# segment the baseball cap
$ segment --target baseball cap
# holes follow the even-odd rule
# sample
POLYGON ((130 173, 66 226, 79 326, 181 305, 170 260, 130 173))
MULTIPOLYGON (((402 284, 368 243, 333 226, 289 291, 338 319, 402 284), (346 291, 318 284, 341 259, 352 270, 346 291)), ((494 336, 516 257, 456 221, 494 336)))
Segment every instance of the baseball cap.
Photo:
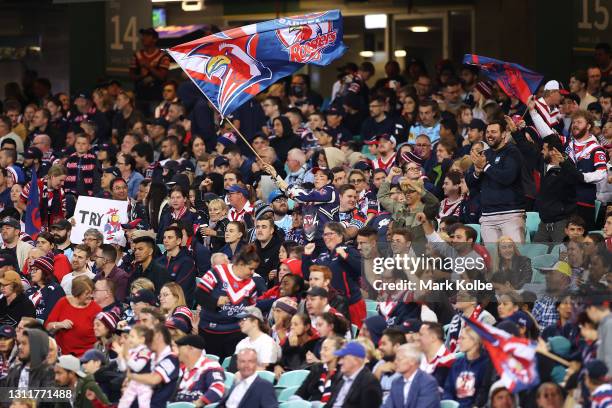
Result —
POLYGON ((152 126, 160 126, 166 129, 168 128, 169 124, 167 120, 162 117, 161 117, 153 120, 151 123, 152 126))
POLYGON ((193 163, 189 160, 183 160, 182 164, 181 162, 180 171, 183 172, 189 172, 194 173, 195 171, 195 167, 193 163))
POLYGON ((164 163, 163 168, 169 170, 176 172, 180 169, 180 164, 178 161, 172 160, 168 160, 164 163))
POLYGON ((141 35, 150 35, 157 39, 159 36, 158 32, 153 28, 151 27, 147 28, 138 30, 141 35))
POLYGON ((0 257, 0 268, 8 266, 13 267, 17 265, 17 260, 15 256, 11 254, 6 251, 3 251, 3 253, 0 257))
POLYGON ((16 335, 15 328, 9 325, 3 325, 1 326, 0 327, 0 338, 15 338, 16 335))
POLYGON ((262 322, 264 321, 264 319, 261 310, 255 306, 251 306, 243 309, 240 313, 235 316, 241 319, 243 319, 249 317, 254 318, 262 322))
POLYGON ((309 289, 306 294, 308 296, 317 296, 321 297, 328 298, 328 294, 329 295, 327 290, 321 287, 316 287, 316 286, 309 289))
POLYGON ((275 189, 269 194, 268 198, 268 202, 271 203, 275 200, 281 197, 285 197, 284 193, 279 189, 275 189))
POLYGON ((177 346, 189 346, 202 350, 206 349, 205 348, 205 342, 203 338, 201 336, 197 335, 187 335, 177 340, 176 343, 177 346))
POLYGON ((371 169, 371 168, 370 164, 366 161, 360 160, 353 166, 354 169, 359 170, 366 171, 370 171, 371 169))
POLYGON ((243 195, 244 197, 248 199, 249 195, 248 191, 244 188, 237 184, 235 184, 228 187, 227 190, 230 193, 239 193, 243 195))
POLYGON ((419 332, 422 323, 420 320, 416 319, 406 319, 400 327, 400 331, 401 330, 406 334, 415 333, 419 332))
POLYGON ((295 315, 297 312, 298 303, 292 298, 290 297, 281 297, 273 304, 273 308, 277 308, 282 310, 291 315, 295 315))
POLYGON ((219 197, 217 194, 209 192, 206 193, 205 192, 202 198, 204 202, 209 202, 215 199, 218 199, 219 197))
POLYGON ((79 90, 74 96, 74 100, 75 100, 79 98, 88 99, 90 99, 90 92, 89 92, 86 90, 79 90))
POLYGON ((191 332, 190 331, 187 322, 183 319, 179 317, 172 317, 168 319, 164 322, 164 323, 167 328, 174 329, 181 331, 186 334, 191 332))
POLYGON ((71 230, 72 226, 70 222, 65 219, 61 219, 49 227, 51 228, 49 229, 71 230))
POLYGON ((553 271, 557 271, 569 277, 573 276, 572 275, 572 269, 570 265, 566 262, 562 261, 558 261, 551 267, 547 267, 539 268, 542 273, 545 273, 553 271))
POLYGON ((384 134, 377 135, 376 138, 377 141, 384 140, 382 139, 386 140, 390 142, 395 146, 397 144, 396 140, 394 136, 386 133, 382 133, 384 134))
POLYGON ((376 136, 372 137, 372 138, 365 141, 364 142, 365 145, 374 145, 378 144, 378 140, 376 136))
POLYGON ((521 327, 530 329, 533 325, 533 321, 527 314, 527 313, 521 310, 518 310, 510 316, 507 319, 515 323, 519 326, 521 327))
POLYGON ((253 215, 256 221, 261 219, 262 216, 267 213, 273 213, 272 209, 268 204, 261 200, 259 200, 254 204, 253 209, 253 215))
POLYGON ((24 159, 42 159, 43 155, 42 151, 39 148, 35 147, 30 147, 24 151, 23 155, 24 159))
POLYGON ((366 355, 366 351, 363 345, 356 341, 350 341, 345 344, 342 348, 334 352, 334 355, 338 357, 350 356, 354 356, 359 358, 364 359, 366 355))
POLYGON ((219 167, 225 165, 229 166, 229 161, 226 157, 222 156, 219 156, 214 159, 214 167, 219 167))
POLYGON ((153 292, 149 290, 145 289, 142 289, 137 292, 137 294, 128 298, 129 303, 130 302, 137 303, 142 302, 147 303, 150 305, 156 305, 157 301, 157 298, 153 292))
POLYGON ((546 83, 544 87, 544 91, 552 91, 556 90, 560 92, 562 95, 566 95, 570 93, 569 92, 563 88, 559 81, 555 80, 551 80, 546 83))
POLYGON ((343 112, 338 108, 334 106, 332 106, 326 111, 325 112, 326 115, 333 115, 342 116, 343 114, 343 112))
POLYGON ((1 220, 0 221, 0 227, 7 225, 20 230, 21 226, 19 221, 11 217, 6 217, 1 220))
POLYGON ((103 173, 110 174, 111 174, 115 177, 121 177, 121 174, 118 168, 113 166, 114 167, 109 167, 105 169, 104 169, 103 173))
POLYGON ((100 350, 94 349, 88 349, 82 356, 80 360, 82 364, 84 364, 91 361, 98 361, 105 362, 106 360, 106 356, 100 350))
POLYGON ((480 131, 484 131, 486 128, 486 124, 480 119, 472 119, 471 123, 470 121, 469 129, 477 129, 480 131))
POLYGON ((80 369, 81 364, 78 358, 72 355, 61 355, 58 359, 56 364, 60 367, 68 371, 71 371, 75 373, 80 377, 86 377, 85 373, 80 369))
POLYGON ((598 359, 594 359, 585 364, 585 368, 588 374, 591 379, 599 380, 603 380, 606 378, 608 369, 604 361, 598 359))

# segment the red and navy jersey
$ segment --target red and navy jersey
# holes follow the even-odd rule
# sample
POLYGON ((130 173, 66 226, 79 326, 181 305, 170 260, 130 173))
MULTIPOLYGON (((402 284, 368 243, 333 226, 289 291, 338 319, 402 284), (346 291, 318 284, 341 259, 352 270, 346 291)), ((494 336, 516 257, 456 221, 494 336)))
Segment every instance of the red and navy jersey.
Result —
POLYGON ((208 296, 216 301, 222 296, 228 297, 230 301, 222 306, 217 306, 213 309, 206 307, 202 307, 200 318, 200 328, 206 331, 218 333, 229 333, 239 331, 239 320, 236 316, 246 307, 255 304, 257 295, 256 285, 253 279, 240 279, 234 273, 232 264, 225 265, 216 265, 201 277, 197 279, 196 292, 196 298, 202 305, 202 296, 208 296))
POLYGON ((217 361, 207 358, 204 352, 191 369, 183 368, 175 399, 178 403, 179 401, 192 402, 200 399, 206 405, 218 402, 222 397, 225 391, 225 387, 224 383, 225 379, 224 370, 217 361))
POLYGON ((605 152, 595 137, 592 135, 583 141, 577 141, 573 138, 568 144, 565 152, 575 165, 579 172, 584 174, 584 183, 580 183, 576 186, 577 204, 583 206, 590 207, 594 207, 594 202, 596 198, 596 182, 605 177, 607 173, 606 161, 607 161, 605 152))
POLYGON ((346 227, 344 228, 352 227, 356 227, 358 230, 365 226, 366 222, 366 216, 356 208, 348 211, 339 211, 339 219, 341 223, 346 227))
POLYGON ((174 393, 179 375, 180 371, 180 367, 178 357, 173 353, 169 345, 160 354, 154 354, 152 362, 152 373, 156 374, 162 379, 161 383, 157 385, 151 399, 150 408, 165 408, 174 393))
POLYGON ((337 192, 333 185, 327 184, 320 189, 307 192, 299 189, 295 191, 293 198, 298 202, 303 204, 302 208, 304 231, 305 238, 309 242, 318 241, 322 240, 324 226, 329 222, 338 221, 339 201, 337 192))
POLYGON ((376 194, 371 190, 365 190, 360 193, 357 203, 357 206, 360 212, 367 215, 372 214, 376 215, 379 213, 380 209, 378 201, 376 194))
POLYGON ((386 171, 387 171, 392 167, 395 165, 396 157, 396 152, 389 157, 390 158, 384 159, 381 157, 379 157, 371 161, 373 170, 374 169, 382 169, 386 171))

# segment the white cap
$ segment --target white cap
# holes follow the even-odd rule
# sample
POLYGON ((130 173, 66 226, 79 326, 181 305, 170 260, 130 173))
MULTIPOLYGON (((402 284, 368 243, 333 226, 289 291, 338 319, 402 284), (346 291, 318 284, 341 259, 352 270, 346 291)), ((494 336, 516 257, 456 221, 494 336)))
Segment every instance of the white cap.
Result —
POLYGON ((546 91, 552 91, 556 90, 561 92, 563 93, 567 93, 567 92, 560 83, 556 80, 550 80, 545 84, 544 89, 546 91))

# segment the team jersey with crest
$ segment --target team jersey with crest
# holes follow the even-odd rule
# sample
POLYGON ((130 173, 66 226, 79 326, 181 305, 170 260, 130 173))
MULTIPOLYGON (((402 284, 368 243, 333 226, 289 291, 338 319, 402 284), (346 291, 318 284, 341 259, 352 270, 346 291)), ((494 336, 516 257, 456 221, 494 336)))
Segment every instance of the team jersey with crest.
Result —
POLYGON ((330 183, 319 189, 308 192, 292 186, 290 190, 294 194, 293 199, 303 205, 302 209, 305 240, 311 242, 318 240, 322 240, 324 226, 329 222, 335 221, 339 221, 338 215, 339 207, 338 195, 334 187, 330 183))
POLYGON ((382 169, 386 171, 388 171, 395 164, 396 160, 396 152, 389 157, 390 158, 384 159, 381 157, 376 158, 371 161, 373 170, 374 169, 382 169))
POLYGON ((246 307, 255 304, 257 293, 256 284, 252 278, 246 279, 241 279, 234 274, 232 264, 225 265, 216 265, 201 277, 197 279, 196 298, 203 293, 211 297, 216 300, 220 297, 224 296, 229 298, 229 302, 221 306, 217 306, 214 310, 204 307, 202 308, 200 318, 200 328, 205 331, 217 333, 232 333, 240 330, 239 325, 239 320, 236 316, 246 307))
POLYGON ((566 148, 566 153, 576 166, 576 168, 584 175, 584 183, 581 183, 576 186, 577 204, 582 206, 593 207, 595 202, 597 189, 596 183, 604 179, 607 175, 606 158, 605 152, 595 137, 592 135, 583 141, 577 141, 573 139, 569 142, 566 148))
POLYGON ((225 379, 224 370, 217 361, 207 358, 204 352, 191 369, 183 368, 175 399, 178 402, 182 401, 189 402, 200 400, 206 405, 216 403, 222 398, 225 391, 225 387, 224 383, 225 379))

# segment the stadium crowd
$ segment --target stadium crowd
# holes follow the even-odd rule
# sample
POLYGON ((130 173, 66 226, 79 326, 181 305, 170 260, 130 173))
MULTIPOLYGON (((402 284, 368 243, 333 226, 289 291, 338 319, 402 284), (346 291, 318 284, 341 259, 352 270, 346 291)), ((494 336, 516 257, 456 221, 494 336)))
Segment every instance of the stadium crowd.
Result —
MULTIPOLYGON (((612 80, 612 54, 609 44, 598 44, 592 65, 561 79, 548 78, 527 105, 504 93, 473 66, 440 61, 430 73, 418 59, 408 59, 404 73, 396 61, 388 61, 377 81, 372 63, 344 64, 332 89, 321 95, 311 88, 308 75, 297 74, 273 86, 222 119, 188 78, 170 70, 171 59, 156 46, 157 32, 141 30, 143 49, 135 53, 130 69, 133 88, 113 79, 72 95, 54 94, 51 82, 29 71, 22 84, 7 84, 0 119, 0 326, 0 387, 17 388, 65 387, 73 391, 73 401, 56 407, 163 407, 172 402, 188 402, 195 406, 242 407, 387 407, 612 407, 612 253, 612 80), (528 371, 526 367, 496 366, 482 339, 461 317, 491 325, 513 336, 538 343, 531 386, 518 392, 500 377, 502 373, 528 371), (87 229, 81 242, 71 242, 76 202, 83 195, 127 202, 126 244, 107 243, 100 229, 87 229), (404 280, 419 282, 480 281, 492 283, 490 290, 440 289, 395 290, 393 284, 404 280), (381 259, 397 256, 433 260, 414 269, 393 267, 375 271, 381 259), (27 231, 33 189, 38 190, 41 230, 27 231), (458 268, 469 260, 484 267, 458 268)), ((13 401, 12 407, 35 407, 35 401, 13 401)))

